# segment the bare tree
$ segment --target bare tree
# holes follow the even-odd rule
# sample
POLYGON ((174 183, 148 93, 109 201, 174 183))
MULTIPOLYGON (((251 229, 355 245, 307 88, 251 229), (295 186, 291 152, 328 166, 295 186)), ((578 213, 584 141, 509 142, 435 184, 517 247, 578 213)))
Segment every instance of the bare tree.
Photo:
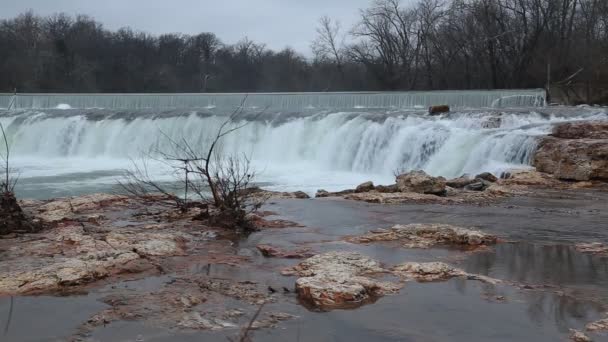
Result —
MULTIPOLYGON (((251 166, 250 158, 245 155, 229 155, 222 153, 220 145, 222 138, 248 125, 249 121, 237 121, 242 113, 246 97, 237 109, 221 124, 216 133, 209 142, 209 146, 200 149, 194 146, 184 138, 177 140, 161 131, 161 135, 167 142, 169 146, 168 150, 158 150, 153 153, 145 155, 140 162, 134 162, 133 168, 127 171, 123 180, 119 182, 123 190, 139 199, 146 201, 158 201, 158 195, 184 212, 190 207, 204 205, 207 209, 208 218, 213 220, 217 223, 223 223, 248 230, 253 229, 247 219, 249 214, 259 209, 265 200, 264 196, 258 196, 253 192, 248 190, 255 176, 255 172, 251 166), (172 169, 178 184, 183 187, 184 193, 183 197, 176 196, 173 189, 154 180, 149 174, 148 161, 152 159, 165 163, 172 169), (189 191, 196 197, 197 201, 191 201, 189 191), (217 215, 210 215, 211 209, 217 210, 217 215)), ((253 119, 262 114, 258 113, 253 119)))
POLYGON ((344 80, 345 76, 344 69, 344 36, 341 35, 341 26, 338 21, 332 22, 332 18, 325 16, 319 19, 319 26, 316 30, 317 34, 317 38, 313 42, 311 46, 316 59, 320 61, 328 61, 335 64, 340 76, 344 80))

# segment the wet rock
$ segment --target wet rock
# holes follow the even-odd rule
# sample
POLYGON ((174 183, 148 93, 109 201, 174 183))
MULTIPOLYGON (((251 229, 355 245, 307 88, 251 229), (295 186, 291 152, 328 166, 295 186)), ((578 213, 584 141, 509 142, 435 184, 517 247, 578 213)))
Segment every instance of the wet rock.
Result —
POLYGON ((203 291, 209 291, 218 293, 222 295, 245 301, 248 303, 258 305, 262 304, 266 302, 272 301, 272 297, 268 296, 257 283, 247 281, 237 282, 219 279, 203 279, 195 281, 203 291))
POLYGON ((589 331, 597 332, 602 331, 608 331, 608 318, 606 318, 586 325, 586 330, 589 331))
POLYGON ((608 255, 608 245, 603 244, 603 243, 596 242, 594 243, 580 243, 575 246, 576 250, 582 253, 596 254, 601 255, 608 255))
POLYGON ((496 176, 491 173, 487 172, 485 172, 480 174, 475 177, 476 179, 480 179, 493 183, 497 181, 498 179, 496 176))
POLYGON ((445 178, 441 177, 434 177, 430 176, 423 171, 414 171, 397 176, 397 186, 401 192, 411 192, 423 194, 427 194, 440 195, 445 194, 446 182, 445 178))
POLYGON ((465 186, 464 189, 468 191, 484 191, 492 185, 492 183, 486 180, 480 178, 476 178, 473 183, 471 183, 465 186))
POLYGON ((589 337, 584 333, 580 331, 572 329, 570 329, 570 335, 569 337, 571 341, 578 342, 590 342, 593 340, 589 337))
POLYGON ((35 216, 46 222, 51 223, 71 219, 78 215, 88 211, 96 210, 100 210, 109 206, 124 205, 128 204, 128 197, 124 196, 103 194, 94 194, 84 196, 69 198, 63 198, 55 199, 45 204, 38 207, 35 216))
POLYGON ((551 135, 557 138, 566 139, 608 139, 608 122, 596 121, 592 121, 588 122, 578 122, 562 123, 555 126, 551 135))
POLYGON ((399 189, 396 183, 391 185, 386 185, 388 186, 382 185, 377 185, 375 188, 376 191, 380 193, 395 193, 399 192, 399 189))
POLYGON ((362 236, 348 238, 348 241, 356 243, 366 243, 380 241, 401 241, 405 247, 412 248, 427 248, 431 246, 439 244, 450 245, 473 246, 491 245, 497 243, 497 237, 492 235, 486 234, 480 231, 454 226, 443 224, 411 224, 407 225, 397 225, 387 230, 380 230, 374 231, 362 236))
POLYGON ((563 123, 555 126, 552 135, 541 139, 534 157, 533 164, 539 171, 552 174, 559 179, 581 181, 597 180, 608 181, 608 134, 606 128, 608 124, 603 122, 583 122, 581 123, 563 123))
POLYGON ((467 186, 473 183, 475 183, 475 180, 465 176, 460 176, 462 177, 451 179, 446 181, 446 185, 453 188, 458 189, 462 189, 467 186))
POLYGON ((429 114, 432 115, 436 115, 450 112, 450 107, 447 105, 436 105, 438 106, 433 106, 429 107, 429 114))
POLYGON ((349 189, 345 190, 336 192, 329 192, 325 190, 318 190, 315 196, 315 197, 319 198, 328 197, 338 197, 355 193, 355 189, 349 189))
POLYGON ((252 198, 260 199, 264 199, 264 200, 272 198, 275 199, 308 199, 311 197, 303 191, 289 192, 281 192, 266 190, 262 189, 258 187, 253 187, 241 191, 241 193, 248 196, 252 198))
POLYGON ((494 285, 499 283, 502 281, 481 275, 467 273, 462 270, 441 262, 431 262, 423 263, 409 262, 395 266, 392 270, 395 274, 407 279, 415 280, 421 282, 444 281, 456 277, 461 277, 471 280, 475 280, 494 285))
POLYGON ((260 320, 255 320, 252 324, 252 329, 273 328, 277 326, 277 324, 283 321, 290 320, 298 317, 287 313, 276 312, 271 312, 264 318, 260 320))
POLYGON ((368 192, 374 190, 375 188, 373 182, 369 181, 368 181, 357 186, 355 190, 356 193, 368 192))
POLYGON ((346 308, 360 305, 371 299, 390 293, 396 292, 400 287, 396 284, 378 281, 365 276, 385 271, 379 263, 360 254, 349 252, 329 252, 308 259, 293 267, 283 271, 283 275, 296 275, 301 277, 296 280, 296 290, 301 300, 317 308, 326 309, 346 308))
POLYGON ((502 123, 502 118, 497 116, 492 116, 494 117, 490 117, 481 123, 481 127, 485 129, 493 129, 500 128, 502 123))
MULTIPOLYGON (((125 231, 120 233, 114 232, 105 235, 95 236, 86 232, 81 225, 68 224, 49 230, 34 243, 18 246, 10 253, 11 257, 0 264, 0 293, 10 294, 37 293, 57 290, 65 287, 86 284, 106 277, 116 272, 121 272, 133 262, 144 258, 148 264, 152 263, 149 257, 160 256, 181 255, 183 251, 183 241, 190 238, 180 232, 166 233, 152 233, 142 232, 135 234, 125 231)), ((139 272, 139 268, 134 268, 130 271, 139 272)))
POLYGON ((312 257, 314 254, 310 252, 310 249, 304 248, 292 251, 286 251, 279 248, 268 245, 258 245, 257 248, 262 254, 263 256, 268 257, 275 257, 293 259, 299 259, 312 257))
POLYGON ((330 195, 331 194, 327 191, 323 189, 318 189, 315 195, 316 198, 320 198, 329 197, 330 195))
POLYGON ((199 312, 190 312, 185 314, 182 319, 177 325, 182 328, 197 330, 220 330, 230 328, 238 328, 238 325, 230 322, 218 319, 213 318, 209 319, 204 318, 199 312))

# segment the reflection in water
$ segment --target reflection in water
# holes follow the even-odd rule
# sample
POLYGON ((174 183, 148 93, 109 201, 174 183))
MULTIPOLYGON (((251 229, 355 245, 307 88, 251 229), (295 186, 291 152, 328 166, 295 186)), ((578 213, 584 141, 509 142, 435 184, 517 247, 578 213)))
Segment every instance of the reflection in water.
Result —
POLYGON ((545 284, 561 286, 566 285, 589 284, 595 284, 599 286, 608 286, 608 264, 605 259, 590 255, 586 255, 578 252, 571 246, 563 245, 540 245, 524 243, 506 243, 495 246, 495 253, 477 253, 468 258, 464 263, 464 267, 468 272, 479 273, 493 277, 531 284, 545 284))

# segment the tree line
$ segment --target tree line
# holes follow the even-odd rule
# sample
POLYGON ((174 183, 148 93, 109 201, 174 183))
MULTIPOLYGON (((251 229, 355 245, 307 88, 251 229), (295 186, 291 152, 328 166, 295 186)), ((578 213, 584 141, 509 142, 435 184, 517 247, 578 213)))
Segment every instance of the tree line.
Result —
POLYGON ((28 12, 0 22, 0 91, 47 92, 235 92, 472 89, 543 87, 550 83, 566 87, 575 84, 595 88, 606 87, 608 82, 608 0, 422 0, 413 5, 396 0, 376 0, 360 12, 359 23, 353 27, 343 27, 331 18, 324 17, 318 22, 317 36, 311 44, 313 55, 310 59, 289 48, 274 52, 263 44, 246 39, 234 44, 225 44, 213 32, 194 35, 172 34, 153 35, 126 28, 110 32, 91 17, 60 14, 44 17, 28 12))

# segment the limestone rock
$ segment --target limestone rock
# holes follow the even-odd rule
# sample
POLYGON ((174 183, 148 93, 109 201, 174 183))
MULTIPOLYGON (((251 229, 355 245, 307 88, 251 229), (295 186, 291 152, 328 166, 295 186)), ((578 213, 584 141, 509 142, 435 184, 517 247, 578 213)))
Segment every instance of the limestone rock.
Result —
POLYGON ((497 181, 498 179, 496 176, 489 172, 485 172, 480 174, 475 177, 477 179, 481 179, 493 183, 497 181))
POLYGON ((296 280, 296 290, 300 299, 318 308, 325 309, 347 308, 360 305, 371 299, 390 293, 396 292, 399 288, 397 284, 375 280, 365 276, 374 273, 384 272, 379 263, 360 254, 351 252, 331 252, 314 256, 289 269, 283 271, 283 275, 296 275, 301 277, 296 280))
POLYGON ((286 251, 274 246, 266 245, 258 245, 257 248, 262 254, 263 256, 268 257, 275 257, 291 259, 295 259, 308 258, 313 256, 309 249, 305 248, 299 249, 292 251, 286 251))
POLYGON ((397 186, 401 192, 412 192, 424 194, 429 194, 440 195, 445 194, 446 186, 446 180, 442 177, 434 177, 430 176, 423 171, 414 171, 397 176, 397 186))
POLYGON ((552 174, 559 179, 580 181, 599 180, 608 181, 608 123, 600 122, 583 122, 581 123, 564 123, 554 126, 553 135, 541 139, 534 157, 533 165, 540 171, 552 174))
POLYGON ((355 190, 356 193, 368 192, 374 190, 375 187, 374 186, 373 182, 369 181, 367 182, 365 182, 357 186, 355 190))
POLYGON ((444 224, 411 224, 407 225, 396 225, 387 230, 382 230, 374 231, 362 236, 349 238, 348 241, 359 243, 366 243, 380 241, 401 241, 405 247, 412 248, 427 248, 434 245, 442 244, 451 245, 478 246, 495 244, 497 241, 497 237, 492 235, 486 234, 480 231, 444 224))
POLYGON ((590 342, 593 340, 589 337, 584 333, 580 331, 572 329, 570 329, 570 340, 574 341, 575 342, 590 342))
POLYGON ((608 331, 608 317, 604 319, 600 320, 586 325, 586 330, 591 331, 608 331))
POLYGON ((501 283, 500 280, 481 275, 473 274, 468 273, 462 270, 441 262, 431 262, 423 263, 409 262, 395 266, 392 270, 395 274, 407 279, 414 280, 421 282, 441 281, 450 279, 456 277, 461 277, 471 280, 475 280, 494 285, 501 283))

